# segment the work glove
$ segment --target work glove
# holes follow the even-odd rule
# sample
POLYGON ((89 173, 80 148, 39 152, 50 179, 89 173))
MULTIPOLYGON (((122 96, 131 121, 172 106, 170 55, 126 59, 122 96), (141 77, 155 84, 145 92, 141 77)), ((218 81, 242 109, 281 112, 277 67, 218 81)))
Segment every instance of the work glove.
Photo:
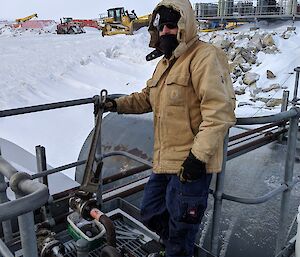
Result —
POLYGON ((181 182, 190 182, 201 178, 202 175, 206 173, 206 167, 205 163, 199 160, 195 157, 191 151, 190 152, 188 156, 183 163, 178 175, 180 179, 181 182))
POLYGON ((106 98, 106 100, 105 100, 103 108, 104 108, 104 112, 116 112, 117 110, 117 104, 115 100, 111 98, 106 98))

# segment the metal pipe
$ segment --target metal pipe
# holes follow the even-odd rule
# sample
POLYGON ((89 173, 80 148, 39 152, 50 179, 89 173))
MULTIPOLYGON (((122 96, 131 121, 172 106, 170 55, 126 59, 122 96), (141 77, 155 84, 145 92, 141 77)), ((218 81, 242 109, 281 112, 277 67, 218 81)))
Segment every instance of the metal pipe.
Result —
POLYGON ((277 140, 280 135, 286 131, 284 130, 280 131, 278 131, 271 134, 265 136, 254 141, 248 143, 229 150, 228 152, 227 159, 228 160, 230 160, 239 156, 243 154, 251 151, 269 143, 273 141, 277 140))
POLYGON ((0 256, 7 257, 14 257, 14 256, 6 245, 1 239, 0 237, 0 256))
MULTIPOLYGON (((2 222, 2 227, 4 238, 4 242, 8 242, 12 240, 13 236, 12 237, 12 232, 11 221, 9 220, 2 222)), ((0 207, 1 205, 1 204, 9 201, 9 200, 6 193, 7 186, 5 180, 4 181, 4 177, 1 173, 0 175, 0 207)))
POLYGON ((260 124, 271 123, 279 121, 288 120, 293 117, 298 117, 300 116, 300 112, 299 108, 293 108, 286 112, 277 113, 279 114, 265 116, 248 118, 238 118, 236 124, 239 125, 251 125, 260 124))
POLYGON ((254 198, 248 198, 238 197, 226 194, 223 194, 222 198, 231 201, 237 202, 245 204, 258 204, 263 203, 269 200, 274 196, 284 191, 288 188, 287 185, 284 184, 271 191, 262 196, 254 198))
POLYGON ((146 165, 143 165, 136 167, 117 174, 113 175, 103 178, 103 185, 116 181, 120 179, 128 177, 135 174, 140 173, 151 168, 153 168, 146 165))
POLYGON ((15 217, 21 215, 39 208, 45 204, 48 200, 49 196, 49 192, 47 187, 36 182, 26 180, 28 181, 22 181, 19 185, 20 189, 24 191, 27 195, 19 199, 4 203, 0 205, 1 210, 0 215, 0 221, 8 220, 12 217, 15 217))
POLYGON ((214 196, 214 205, 212 221, 212 225, 211 246, 211 250, 212 254, 218 256, 219 241, 219 237, 220 223, 222 208, 222 197, 224 190, 225 171, 226 167, 227 155, 227 150, 229 138, 228 133, 227 134, 224 140, 223 153, 223 160, 221 173, 217 174, 216 188, 214 196))
POLYGON ((247 131, 233 136, 229 137, 229 142, 249 136, 263 131, 269 129, 276 127, 283 124, 283 123, 284 122, 280 121, 278 122, 277 122, 263 126, 253 129, 247 131))
MULTIPOLYGON (((20 234, 22 249, 23 257, 38 257, 37 241, 36 236, 34 222, 34 217, 33 212, 29 212, 18 217, 18 221, 20 234)), ((23 199, 22 197, 18 199, 23 199)))
POLYGON ((95 96, 91 98, 87 98, 75 100, 66 101, 53 103, 40 105, 12 109, 0 111, 0 117, 5 117, 17 115, 30 113, 55 109, 68 107, 81 105, 93 103, 97 100, 99 96, 95 95, 97 96, 95 96))
POLYGON ((1 174, 5 177, 9 179, 15 174, 17 173, 17 170, 11 165, 3 158, 0 155, 0 174, 1 174))
POLYGON ((150 167, 152 167, 152 163, 146 160, 136 156, 127 152, 119 151, 114 151, 112 152, 111 152, 103 154, 103 158, 109 157, 112 156, 119 155, 124 156, 141 163, 146 165, 150 167))
MULTIPOLYGON (((281 200, 280 216, 279 221, 279 231, 276 244, 276 252, 277 254, 285 243, 287 238, 287 231, 288 211, 290 202, 290 198, 293 180, 293 172, 295 159, 296 147, 298 128, 298 121, 299 121, 298 117, 294 117, 290 119, 290 123, 288 135, 287 150, 285 163, 285 167, 284 182, 288 188, 283 192, 281 200)), ((295 107, 291 108, 294 109, 295 107)))
POLYGON ((82 160, 84 161, 79 161, 75 162, 65 165, 55 168, 51 169, 35 174, 31 175, 31 179, 34 179, 46 176, 62 171, 72 168, 82 165, 86 163, 86 160, 82 160))
POLYGON ((10 182, 12 185, 15 180, 16 184, 16 189, 25 195, 21 198, 20 198, 13 201, 7 202, 0 204, 1 211, 0 214, 0 221, 8 220, 12 217, 15 217, 27 213, 36 209, 40 207, 45 204, 48 200, 49 196, 49 192, 46 186, 35 181, 30 180, 26 177, 20 180, 17 180, 18 175, 23 174, 17 174, 16 169, 0 156, 0 173, 10 179, 10 182), (16 178, 14 181, 14 177, 16 178))

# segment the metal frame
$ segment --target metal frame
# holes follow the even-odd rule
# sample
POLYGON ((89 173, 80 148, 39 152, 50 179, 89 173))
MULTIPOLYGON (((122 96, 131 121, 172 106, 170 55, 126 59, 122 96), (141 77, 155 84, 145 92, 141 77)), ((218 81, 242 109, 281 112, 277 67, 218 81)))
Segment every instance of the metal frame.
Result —
MULTIPOLYGON (((72 163, 59 167, 53 169, 47 170, 45 166, 46 160, 45 152, 41 149, 37 148, 37 160, 39 173, 35 174, 31 176, 25 173, 20 173, 5 160, 1 156, 0 151, 0 209, 1 207, 0 220, 4 230, 8 232, 5 238, 6 242, 10 240, 12 236, 10 223, 8 221, 13 217, 18 217, 23 253, 24 257, 37 257, 36 237, 34 231, 34 226, 33 211, 43 206, 47 203, 49 196, 49 192, 47 186, 37 181, 33 181, 33 179, 44 177, 43 181, 47 183, 46 177, 51 174, 80 165, 86 164, 86 160, 72 163), (9 184, 16 195, 16 200, 8 201, 6 193, 7 184, 4 177, 9 178, 9 184)), ((293 180, 293 173, 296 143, 296 139, 298 131, 298 122, 300 115, 300 109, 296 107, 299 101, 297 94, 298 89, 300 68, 295 68, 296 74, 294 97, 292 103, 294 105, 289 111, 285 111, 275 115, 253 118, 243 118, 237 119, 237 125, 247 125, 271 123, 273 122, 278 126, 284 122, 289 121, 287 149, 287 154, 285 162, 285 175, 283 184, 277 188, 260 197, 252 198, 243 198, 224 194, 224 181, 227 156, 230 157, 229 152, 227 150, 229 139, 227 134, 224 143, 224 154, 223 159, 222 172, 217 175, 216 187, 213 193, 215 199, 212 224, 211 251, 213 255, 218 256, 219 240, 220 221, 222 209, 222 202, 224 199, 245 204, 256 204, 263 203, 282 192, 282 198, 280 212, 280 224, 279 229, 284 232, 278 235, 276 247, 276 252, 283 248, 286 241, 288 227, 287 226, 287 212, 291 191, 295 184, 299 182, 299 178, 293 180)), ((93 98, 89 98, 29 107, 0 111, 0 117, 4 117, 47 110, 92 103, 96 106, 99 102, 99 96, 94 96, 93 98)), ((122 189, 104 193, 102 199, 107 201, 128 192, 132 193, 142 190, 149 177, 145 177, 128 185, 128 190, 125 185, 122 189)), ((119 151, 103 154, 101 158, 105 158, 116 155, 122 155, 134 160, 144 165, 140 172, 152 167, 152 163, 126 152, 119 151)), ((2 240, 0 240, 0 253, 5 257, 9 257, 13 256, 10 251, 2 240)), ((250 151, 260 146, 255 147, 251 146, 243 152, 250 151)), ((124 176, 118 176, 110 180, 109 178, 105 181, 113 181, 124 176)), ((282 130, 273 140, 277 139, 286 130, 282 130)), ((267 139, 263 144, 270 143, 267 139)), ((123 175, 127 177, 130 172, 123 175)), ((246 132, 247 136, 252 133, 246 132)))
POLYGON ((208 20, 231 21, 255 21, 255 22, 259 19, 283 19, 298 20, 300 17, 300 11, 299 6, 296 0, 281 0, 275 1, 275 4, 268 4, 263 0, 257 0, 257 6, 255 6, 256 2, 250 0, 242 2, 237 0, 218 0, 218 1, 206 3, 195 3, 194 6, 195 15, 198 20, 208 20))

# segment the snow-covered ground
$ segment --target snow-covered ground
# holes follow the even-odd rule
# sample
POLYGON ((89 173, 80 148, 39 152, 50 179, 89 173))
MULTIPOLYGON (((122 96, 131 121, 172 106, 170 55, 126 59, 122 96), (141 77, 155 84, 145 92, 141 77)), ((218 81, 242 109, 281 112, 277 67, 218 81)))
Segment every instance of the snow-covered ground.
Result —
MULTIPOLYGON (((157 61, 145 62, 145 56, 152 50, 148 47, 149 37, 147 30, 143 28, 132 36, 121 35, 103 38, 97 30, 87 28, 87 33, 76 35, 55 35, 53 28, 50 32, 32 30, 22 31, 14 31, 4 27, 0 23, 0 110, 81 98, 91 97, 99 93, 101 89, 107 89, 109 94, 119 93, 128 94, 143 88, 147 79, 151 76, 157 61)), ((82 144, 93 126, 93 106, 90 105, 3 118, 0 119, 0 137, 7 139, 34 153, 36 144, 46 146, 47 160, 54 167, 71 162, 76 161, 82 144)), ((291 26, 291 21, 279 24, 262 26, 261 31, 274 32, 274 40, 281 53, 269 54, 259 53, 258 58, 261 64, 252 68, 251 72, 257 72, 260 76, 257 86, 263 88, 268 81, 265 74, 267 69, 272 70, 277 76, 272 82, 288 88, 292 95, 295 76, 293 71, 296 66, 300 66, 300 52, 299 37, 300 22, 295 22, 296 31, 292 33, 289 39, 282 39, 279 34, 286 30, 287 26, 291 26)), ((280 111, 280 106, 270 109, 258 101, 250 105, 239 106, 236 112, 237 116, 257 116, 280 111)), ((281 98, 283 89, 279 89, 265 94, 272 97, 281 98)), ((247 90, 244 95, 237 96, 238 102, 249 101, 250 95, 247 90)), ((249 25, 245 25, 237 30, 241 33, 249 32, 249 25)))

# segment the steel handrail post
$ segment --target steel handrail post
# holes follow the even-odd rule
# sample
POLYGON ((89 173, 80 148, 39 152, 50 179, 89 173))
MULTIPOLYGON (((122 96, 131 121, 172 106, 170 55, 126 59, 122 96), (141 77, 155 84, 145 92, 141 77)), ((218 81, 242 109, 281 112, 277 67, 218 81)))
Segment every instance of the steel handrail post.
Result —
MULTIPOLYGON (((286 112, 288 107, 289 99, 289 91, 285 90, 284 89, 282 99, 281 112, 286 112)), ((279 142, 282 142, 285 136, 285 134, 281 134, 279 138, 279 142)), ((279 130, 284 130, 286 126, 286 122, 285 124, 278 127, 279 130)))
POLYGON ((228 132, 224 140, 223 153, 223 159, 222 168, 221 172, 217 174, 216 187, 215 185, 214 201, 213 214, 212 223, 211 248, 211 252, 216 256, 218 256, 219 252, 218 253, 220 224, 220 223, 222 208, 222 198, 224 190, 225 172, 227 157, 227 151, 229 138, 229 134, 228 132))
POLYGON ((294 70, 296 73, 295 84, 294 89, 293 100, 292 100, 294 107, 297 104, 298 96, 299 79, 300 73, 300 67, 296 67, 294 70))
POLYGON ((299 118, 297 116, 291 118, 290 121, 288 136, 287 151, 286 155, 284 179, 284 184, 286 184, 288 188, 282 193, 281 205, 280 210, 279 227, 279 231, 277 239, 275 253, 279 252, 286 241, 287 237, 287 228, 288 212, 293 181, 293 173, 295 157, 296 149, 296 145, 298 129, 298 122, 299 118))

